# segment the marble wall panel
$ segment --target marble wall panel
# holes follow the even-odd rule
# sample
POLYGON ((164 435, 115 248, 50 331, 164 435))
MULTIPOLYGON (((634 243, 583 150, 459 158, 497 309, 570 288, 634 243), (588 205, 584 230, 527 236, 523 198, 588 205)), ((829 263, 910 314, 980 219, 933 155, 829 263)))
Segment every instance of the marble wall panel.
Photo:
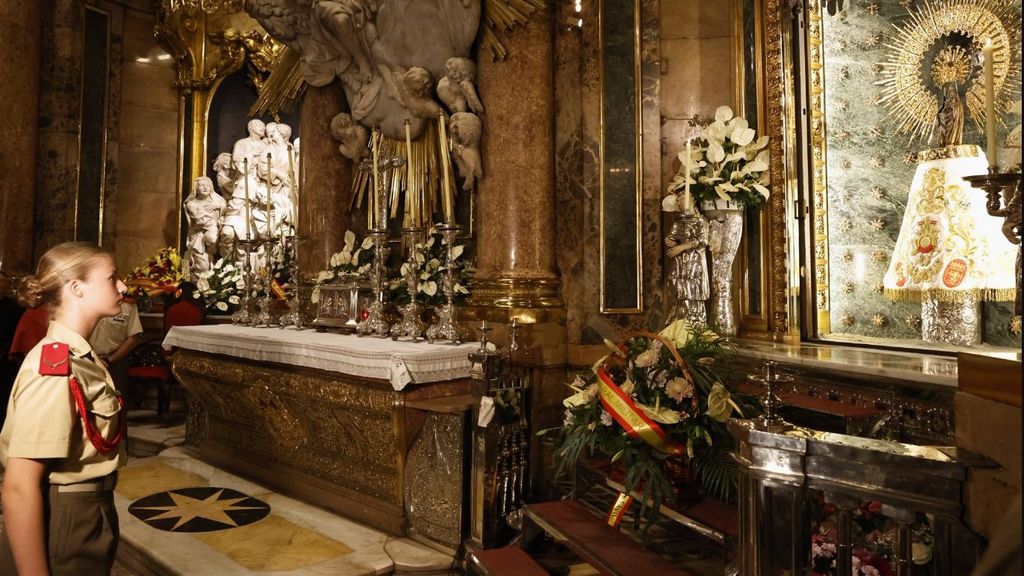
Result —
POLYGON ((40 40, 39 25, 41 20, 40 7, 34 0, 18 0, 0 5, 0 38, 4 38, 4 48, 19 57, 0 59, 0 77, 19 80, 0 85, 0 98, 8 107, 0 119, 0 132, 6 136, 0 140, 0 170, 5 175, 0 182, 0 218, 3 223, 0 233, 0 264, 4 271, 27 272, 35 266, 32 260, 32 220, 36 164, 39 69, 40 40))
POLYGON ((691 0, 682 2, 670 0, 662 3, 660 14, 660 33, 663 40, 682 38, 707 38, 730 36, 733 23, 726 1, 691 0))
POLYGON ((123 62, 122 83, 122 106, 144 106, 151 110, 162 110, 176 121, 177 115, 177 93, 174 83, 176 79, 176 74, 171 64, 137 63, 126 54, 126 58, 123 62))

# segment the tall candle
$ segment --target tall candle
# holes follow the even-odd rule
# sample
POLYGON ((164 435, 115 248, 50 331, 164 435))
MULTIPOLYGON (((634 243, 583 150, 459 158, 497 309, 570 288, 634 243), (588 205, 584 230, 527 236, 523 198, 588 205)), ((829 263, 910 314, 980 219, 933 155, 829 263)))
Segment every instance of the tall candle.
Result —
POLYGON ((446 124, 444 111, 439 111, 439 133, 441 153, 443 180, 442 197, 445 222, 450 224, 454 221, 452 210, 453 199, 449 174, 449 162, 450 162, 448 141, 446 131, 446 124))
POLYGON ((693 210, 693 199, 690 190, 690 174, 691 152, 691 140, 687 139, 686 145, 685 176, 683 207, 683 212, 689 212, 693 210))
POLYGON ((983 49, 983 71, 985 94, 985 112, 987 145, 986 152, 990 167, 997 167, 997 162, 995 118, 995 104, 994 81, 993 65, 994 47, 991 40, 986 40, 983 49))
POLYGON ((288 147, 289 175, 291 182, 292 197, 294 198, 294 202, 292 202, 290 214, 291 223, 295 230, 295 234, 298 235, 298 184, 294 167, 293 148, 289 142, 288 147))
POLYGON ((251 201, 249 183, 249 179, 248 158, 244 158, 243 161, 244 185, 245 193, 245 226, 246 240, 251 239, 251 201))
POLYGON ((273 206, 271 190, 272 180, 271 181, 272 163, 272 157, 271 153, 267 153, 266 193, 267 215, 267 230, 268 238, 273 238, 273 206))
POLYGON ((418 219, 416 215, 416 192, 413 185, 413 176, 414 174, 412 156, 411 137, 411 125, 410 121, 407 117, 404 122, 406 142, 406 155, 407 175, 406 198, 406 206, 413 226, 418 226, 418 219))
POLYGON ((375 229, 383 223, 378 222, 377 207, 379 189, 379 138, 380 136, 379 129, 375 127, 372 136, 372 165, 373 191, 371 195, 371 200, 369 204, 372 214, 370 220, 371 224, 371 228, 375 229))

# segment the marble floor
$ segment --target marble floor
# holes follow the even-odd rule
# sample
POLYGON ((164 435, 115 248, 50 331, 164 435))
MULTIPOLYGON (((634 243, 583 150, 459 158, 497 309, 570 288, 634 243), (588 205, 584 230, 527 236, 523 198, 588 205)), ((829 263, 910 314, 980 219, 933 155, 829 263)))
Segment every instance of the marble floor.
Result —
POLYGON ((115 497, 122 537, 114 576, 214 575, 223 576, 258 574, 265 576, 291 576, 435 575, 459 573, 454 558, 410 539, 392 536, 316 507, 282 495, 199 461, 183 445, 184 427, 179 418, 163 418, 140 410, 130 414, 131 455, 128 465, 121 470, 115 497))

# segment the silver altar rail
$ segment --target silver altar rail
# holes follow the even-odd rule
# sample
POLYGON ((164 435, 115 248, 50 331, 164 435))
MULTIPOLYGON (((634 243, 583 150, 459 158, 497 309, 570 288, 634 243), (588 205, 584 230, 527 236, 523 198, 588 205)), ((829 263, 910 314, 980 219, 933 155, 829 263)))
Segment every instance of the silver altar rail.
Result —
POLYGON ((968 575, 982 550, 980 540, 964 523, 963 487, 969 467, 991 465, 982 458, 955 448, 920 446, 822 432, 791 426, 777 433, 759 429, 754 421, 732 420, 727 427, 739 445, 734 456, 739 465, 740 573, 746 576, 810 573, 811 565, 812 510, 816 496, 822 495, 836 510, 836 574, 851 574, 853 560, 852 521, 854 513, 866 500, 880 504, 880 514, 897 522, 893 561, 897 576, 909 576, 913 568, 911 527, 924 518, 930 523, 934 541, 927 573, 936 576, 968 575))

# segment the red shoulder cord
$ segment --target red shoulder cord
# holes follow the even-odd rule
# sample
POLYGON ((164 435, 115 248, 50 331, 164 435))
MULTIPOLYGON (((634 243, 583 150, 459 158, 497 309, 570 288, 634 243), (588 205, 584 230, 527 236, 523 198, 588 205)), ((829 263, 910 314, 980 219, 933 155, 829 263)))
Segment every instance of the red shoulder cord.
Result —
POLYGON ((69 386, 86 433, 90 441, 97 451, 103 454, 109 453, 117 448, 125 435, 126 431, 127 418, 123 412, 124 400, 123 396, 117 396, 119 402, 122 409, 118 415, 119 423, 117 433, 110 441, 104 439, 93 421, 88 418, 83 392, 76 378, 72 375, 69 379, 69 386))

